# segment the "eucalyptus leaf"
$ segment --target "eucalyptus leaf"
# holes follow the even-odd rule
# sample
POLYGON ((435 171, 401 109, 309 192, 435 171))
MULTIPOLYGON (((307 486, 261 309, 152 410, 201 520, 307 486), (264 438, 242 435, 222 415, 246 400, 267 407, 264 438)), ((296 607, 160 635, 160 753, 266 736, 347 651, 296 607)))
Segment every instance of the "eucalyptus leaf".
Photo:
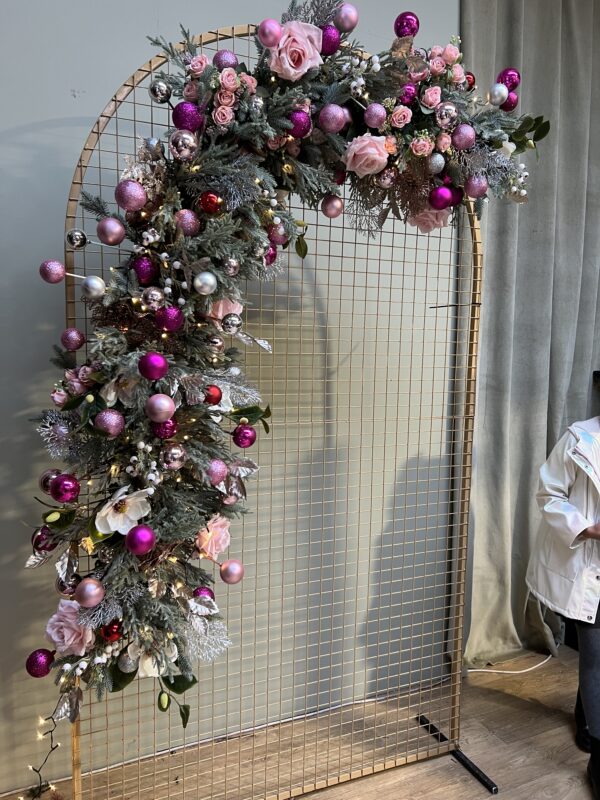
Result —
POLYGON ((108 670, 111 676, 112 684, 111 692, 119 692, 126 688, 137 676, 137 668, 134 672, 128 673, 121 672, 116 663, 110 665, 108 670))
POLYGON ((179 710, 182 726, 185 730, 189 721, 190 716, 191 708, 188 704, 183 704, 179 706, 179 710))
POLYGON ((308 252, 308 247, 304 236, 301 235, 297 237, 295 244, 295 248, 296 252, 301 259, 305 258, 308 252))

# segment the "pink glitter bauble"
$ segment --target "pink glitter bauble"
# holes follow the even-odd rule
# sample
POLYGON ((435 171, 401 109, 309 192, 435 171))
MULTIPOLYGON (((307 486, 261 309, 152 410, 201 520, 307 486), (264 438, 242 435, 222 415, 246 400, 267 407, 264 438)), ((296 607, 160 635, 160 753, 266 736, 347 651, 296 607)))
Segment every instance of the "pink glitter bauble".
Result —
POLYGON ((341 40, 341 35, 339 30, 332 24, 326 24, 321 27, 322 33, 322 39, 321 54, 324 56, 332 56, 339 48, 341 40))
POLYGON ((508 112, 512 112, 517 107, 519 100, 518 94, 514 91, 510 91, 506 100, 500 107, 503 111, 508 112))
POLYGON ((73 595, 74 600, 81 606, 85 608, 93 608, 100 604, 104 598, 105 594, 105 590, 101 582, 95 578, 87 577, 82 580, 77 586, 73 595))
POLYGON ((195 588, 192 593, 194 597, 202 597, 207 598, 213 600, 215 599, 215 594, 211 588, 205 586, 201 586, 195 588))
POLYGON ((119 245, 125 239, 126 233, 125 227, 121 221, 113 217, 105 217, 98 222, 96 230, 98 238, 103 244, 111 246, 119 245))
POLYGON ((44 281, 51 284, 55 284, 60 282, 64 279, 66 272, 66 268, 61 262, 54 260, 47 260, 42 263, 39 268, 39 274, 44 281))
POLYGON ((436 210, 443 210, 449 207, 452 201, 452 192, 450 188, 446 186, 439 186, 432 189, 429 195, 429 203, 432 208, 436 210))
POLYGON ((79 349, 85 344, 86 338, 83 332, 76 328, 71 327, 64 330, 60 337, 61 343, 66 350, 70 352, 73 352, 79 349))
POLYGON ((231 559, 224 562, 220 567, 220 578, 226 583, 231 585, 239 583, 244 576, 245 569, 243 564, 239 561, 234 559, 231 559))
POLYGON ((225 49, 217 51, 213 57, 213 65, 220 71, 221 71, 227 68, 231 68, 235 69, 239 63, 237 56, 231 50, 225 49))
POLYGON ((295 138, 303 138, 309 135, 312 129, 312 123, 310 114, 302 110, 295 110, 290 113, 288 118, 292 124, 292 127, 288 130, 288 134, 295 138))
POLYGON ((235 444, 239 447, 245 449, 253 445, 257 437, 255 429, 251 426, 247 424, 240 424, 234 429, 232 437, 235 444))
POLYGON ((321 212, 328 218, 333 219, 338 217, 343 213, 344 207, 343 199, 335 195, 326 195, 321 202, 321 212))
POLYGON ((262 21, 259 25, 257 31, 257 37, 262 45, 267 48, 274 48, 279 42, 283 33, 282 27, 278 21, 274 19, 269 18, 262 21))
POLYGON ((138 369, 141 375, 145 378, 152 381, 161 379, 167 374, 169 367, 167 359, 161 354, 157 352, 151 351, 142 356, 138 361, 138 369))
POLYGON ((155 324, 158 329, 167 332, 175 332, 181 328, 184 325, 185 319, 183 312, 178 308, 174 306, 167 306, 158 310, 155 314, 155 324))
POLYGON ((150 428, 155 436, 163 440, 169 439, 176 435, 178 428, 178 422, 172 418, 162 422, 151 422, 150 428))
POLYGON ((153 284, 159 276, 159 266, 148 256, 144 255, 134 256, 130 263, 130 266, 134 271, 141 286, 148 286, 153 284))
POLYGON ((32 652, 27 658, 25 666, 26 670, 31 677, 38 678, 45 677, 50 673, 52 665, 54 661, 54 653, 48 649, 40 648, 32 652))
POLYGON ((172 418, 176 409, 174 400, 169 395, 158 393, 149 397, 145 405, 145 412, 149 419, 154 422, 164 422, 172 418))
POLYGON ((94 419, 94 428, 99 431, 106 434, 110 440, 119 436, 125 428, 125 420, 121 412, 115 409, 109 408, 100 411, 94 419))
POLYGON ((467 150, 472 148, 476 141, 476 133, 474 128, 467 123, 461 123, 453 130, 451 137, 453 146, 458 150, 467 150))
POLYGON ((342 107, 336 104, 326 104, 320 111, 318 120, 319 126, 324 132, 332 134, 337 133, 343 129, 346 124, 346 116, 342 107))
POLYGON ((371 103, 366 107, 364 114, 364 120, 366 125, 371 128, 380 128, 385 122, 387 118, 387 112, 384 106, 379 103, 371 103))
POLYGON ((280 223, 276 225, 274 224, 270 226, 267 230, 268 236, 271 243, 277 245, 283 245, 287 243, 289 238, 285 229, 284 225, 280 223))
POLYGON ((71 503, 76 501, 79 495, 81 487, 77 479, 72 474, 62 473, 55 477, 50 484, 49 491, 50 496, 57 502, 62 503, 71 503))
POLYGON ((356 7, 349 3, 342 3, 336 10, 333 21, 338 30, 344 33, 352 32, 358 23, 359 16, 356 7))
POLYGON ((54 478, 61 474, 61 469, 51 468, 44 471, 41 475, 38 482, 39 487, 44 493, 49 494, 50 484, 54 478))
POLYGON ((472 198, 480 198, 485 196, 489 187, 487 179, 484 175, 473 175, 468 177, 466 181, 465 180, 464 190, 467 195, 472 198))
POLYGON ((174 217, 176 226, 185 236, 195 236, 200 231, 201 225, 200 219, 198 217, 192 209, 181 209, 175 213, 174 217))
POLYGON ((271 243, 268 248, 263 258, 265 266, 269 266, 273 264, 277 257, 277 246, 271 243))
POLYGON ((394 29, 396 36, 400 38, 413 37, 418 33, 420 25, 418 16, 413 12, 404 12, 399 14, 394 23, 394 29))
POLYGON ((207 468, 207 476, 212 486, 216 486, 225 480, 229 472, 227 464, 220 459, 212 459, 207 468))
POLYGON ((413 83, 406 83, 401 89, 398 98, 399 103, 405 105, 410 105, 414 101, 417 96, 417 86, 413 83))
POLYGON ((125 540, 125 545, 128 551, 137 556, 141 556, 146 554, 154 548, 156 543, 156 535, 152 528, 147 525, 141 524, 131 528, 126 535, 125 540))
POLYGON ((148 202, 147 194, 143 186, 135 180, 127 179, 119 182, 116 187, 114 195, 118 206, 128 211, 140 211, 148 202))
POLYGON ((34 551, 39 552, 49 552, 54 550, 58 546, 58 542, 53 541, 52 532, 50 528, 45 525, 35 530, 32 536, 31 541, 34 551))
POLYGON ((178 129, 187 130, 193 132, 197 131, 204 125, 204 115, 195 103, 184 101, 177 104, 173 109, 172 114, 173 126, 178 129))
POLYGON ((521 81, 521 76, 519 71, 514 68, 510 67, 502 70, 498 75, 495 82, 504 84, 509 90, 510 93, 519 86, 521 81))

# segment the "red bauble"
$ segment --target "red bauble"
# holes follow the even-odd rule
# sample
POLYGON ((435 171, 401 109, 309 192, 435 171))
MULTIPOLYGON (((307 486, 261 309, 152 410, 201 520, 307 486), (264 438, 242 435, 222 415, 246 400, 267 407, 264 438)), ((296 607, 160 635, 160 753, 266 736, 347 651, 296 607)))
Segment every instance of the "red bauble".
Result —
POLYGON ((204 390, 205 393, 204 402, 209 405, 218 405, 222 398, 222 391, 218 386, 214 385, 207 385, 204 390))
POLYGON ((215 192, 209 191, 205 191, 200 196, 198 203, 199 206, 202 211, 208 214, 216 214, 223 210, 223 198, 215 192))
POLYGON ((475 86, 476 81, 475 76, 472 72, 467 71, 465 74, 465 78, 467 85, 469 91, 471 91, 475 86))
POLYGON ((117 620, 114 620, 110 623, 105 625, 100 628, 100 634, 103 639, 108 642, 116 642, 122 637, 122 626, 121 622, 117 620))

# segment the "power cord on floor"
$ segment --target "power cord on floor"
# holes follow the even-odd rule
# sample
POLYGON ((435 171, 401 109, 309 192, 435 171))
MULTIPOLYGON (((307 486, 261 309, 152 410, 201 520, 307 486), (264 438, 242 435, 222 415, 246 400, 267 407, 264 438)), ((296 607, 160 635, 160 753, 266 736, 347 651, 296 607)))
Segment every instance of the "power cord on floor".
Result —
POLYGON ((468 669, 467 673, 485 673, 496 674, 515 675, 524 674, 538 669, 546 664, 553 656, 549 655, 541 662, 528 668, 521 670, 500 670, 483 668, 477 669, 468 669))

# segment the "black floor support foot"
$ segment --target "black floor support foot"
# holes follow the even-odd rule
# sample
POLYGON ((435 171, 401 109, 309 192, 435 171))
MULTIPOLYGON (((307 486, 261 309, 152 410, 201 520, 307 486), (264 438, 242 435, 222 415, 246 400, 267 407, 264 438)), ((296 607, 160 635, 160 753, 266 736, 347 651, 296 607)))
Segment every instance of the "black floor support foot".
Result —
MULTIPOLYGON (((491 779, 464 754, 462 750, 457 748, 449 753, 492 794, 496 795, 499 791, 497 784, 491 779)), ((426 729, 428 733, 440 742, 446 742, 450 740, 424 715, 419 715, 417 718, 418 723, 426 729)))

